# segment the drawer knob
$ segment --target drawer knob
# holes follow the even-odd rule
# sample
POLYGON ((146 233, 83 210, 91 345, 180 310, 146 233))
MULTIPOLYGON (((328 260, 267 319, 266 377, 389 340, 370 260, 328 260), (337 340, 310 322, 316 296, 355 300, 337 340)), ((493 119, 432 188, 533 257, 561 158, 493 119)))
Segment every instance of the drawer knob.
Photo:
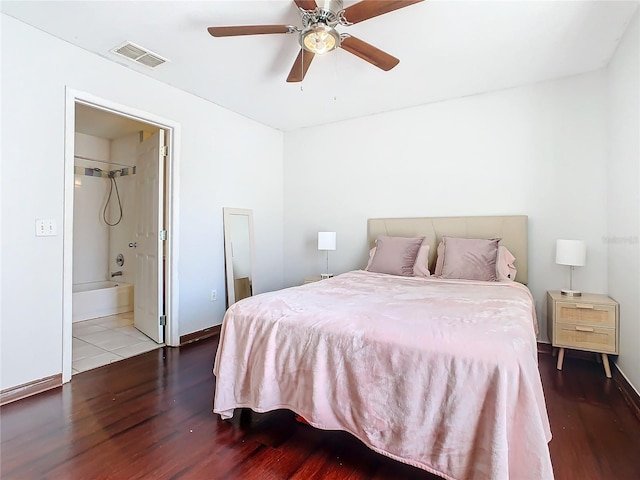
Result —
POLYGON ((576 304, 576 308, 589 309, 594 309, 594 305, 590 304, 576 304))
POLYGON ((594 328, 593 327, 589 327, 575 326, 575 330, 577 331, 588 332, 594 332, 594 328))

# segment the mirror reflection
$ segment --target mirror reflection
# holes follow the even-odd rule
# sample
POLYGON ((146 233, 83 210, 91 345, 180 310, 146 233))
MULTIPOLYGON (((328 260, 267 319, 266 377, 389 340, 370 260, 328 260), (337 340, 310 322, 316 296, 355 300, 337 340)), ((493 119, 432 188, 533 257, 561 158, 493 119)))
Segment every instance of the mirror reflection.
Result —
POLYGON ((225 263, 227 286, 227 307, 244 298, 251 296, 253 291, 253 265, 254 251, 253 230, 252 211, 247 209, 223 208, 225 263))

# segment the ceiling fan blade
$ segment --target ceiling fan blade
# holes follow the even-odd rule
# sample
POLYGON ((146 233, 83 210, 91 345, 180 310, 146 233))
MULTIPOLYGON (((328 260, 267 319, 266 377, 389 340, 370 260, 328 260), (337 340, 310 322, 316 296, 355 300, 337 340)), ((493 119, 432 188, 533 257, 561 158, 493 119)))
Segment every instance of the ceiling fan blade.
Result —
POLYGON ((344 18, 350 23, 355 24, 380 15, 424 1, 425 0, 363 0, 358 3, 352 5, 344 10, 344 18))
POLYGON ((291 33, 295 32, 295 27, 288 25, 251 25, 249 26, 232 26, 210 27, 207 29, 210 34, 215 37, 239 36, 244 35, 271 34, 291 33))
POLYGON ((301 49, 286 80, 288 82, 301 82, 304 78, 311 63, 315 55, 314 53, 301 49))
POLYGON ((398 59, 375 47, 353 36, 349 36, 342 40, 340 47, 381 69, 387 71, 395 67, 399 63, 399 59, 398 59))
POLYGON ((315 0, 294 0, 294 2, 298 7, 303 9, 306 10, 313 10, 317 8, 317 4, 316 4, 315 0))

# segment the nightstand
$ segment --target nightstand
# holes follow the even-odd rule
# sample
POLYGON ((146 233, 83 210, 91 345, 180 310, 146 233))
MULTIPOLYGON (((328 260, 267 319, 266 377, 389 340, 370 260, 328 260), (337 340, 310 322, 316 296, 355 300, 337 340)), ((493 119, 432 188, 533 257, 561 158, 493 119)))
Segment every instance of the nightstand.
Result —
POLYGON ((562 370, 565 348, 587 351, 601 354, 602 360, 607 378, 612 378, 607 354, 619 354, 619 304, 607 296, 599 294, 584 294, 579 297, 573 297, 563 296, 560 291, 547 291, 547 324, 548 334, 553 347, 560 347, 556 369, 562 370))
POLYGON ((304 284, 306 284, 311 283, 322 280, 320 275, 316 276, 310 277, 304 279, 304 284))

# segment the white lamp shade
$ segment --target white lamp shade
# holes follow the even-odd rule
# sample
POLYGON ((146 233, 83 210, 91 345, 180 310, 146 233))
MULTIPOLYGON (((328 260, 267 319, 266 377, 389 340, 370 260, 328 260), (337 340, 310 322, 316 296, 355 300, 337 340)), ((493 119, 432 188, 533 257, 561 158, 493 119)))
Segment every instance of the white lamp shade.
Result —
POLYGON ((558 239, 556 247, 556 262, 557 264, 573 266, 584 266, 586 263, 586 246, 584 242, 579 240, 570 240, 558 239))
POLYGON ((318 250, 336 250, 336 232, 318 232, 318 250))

